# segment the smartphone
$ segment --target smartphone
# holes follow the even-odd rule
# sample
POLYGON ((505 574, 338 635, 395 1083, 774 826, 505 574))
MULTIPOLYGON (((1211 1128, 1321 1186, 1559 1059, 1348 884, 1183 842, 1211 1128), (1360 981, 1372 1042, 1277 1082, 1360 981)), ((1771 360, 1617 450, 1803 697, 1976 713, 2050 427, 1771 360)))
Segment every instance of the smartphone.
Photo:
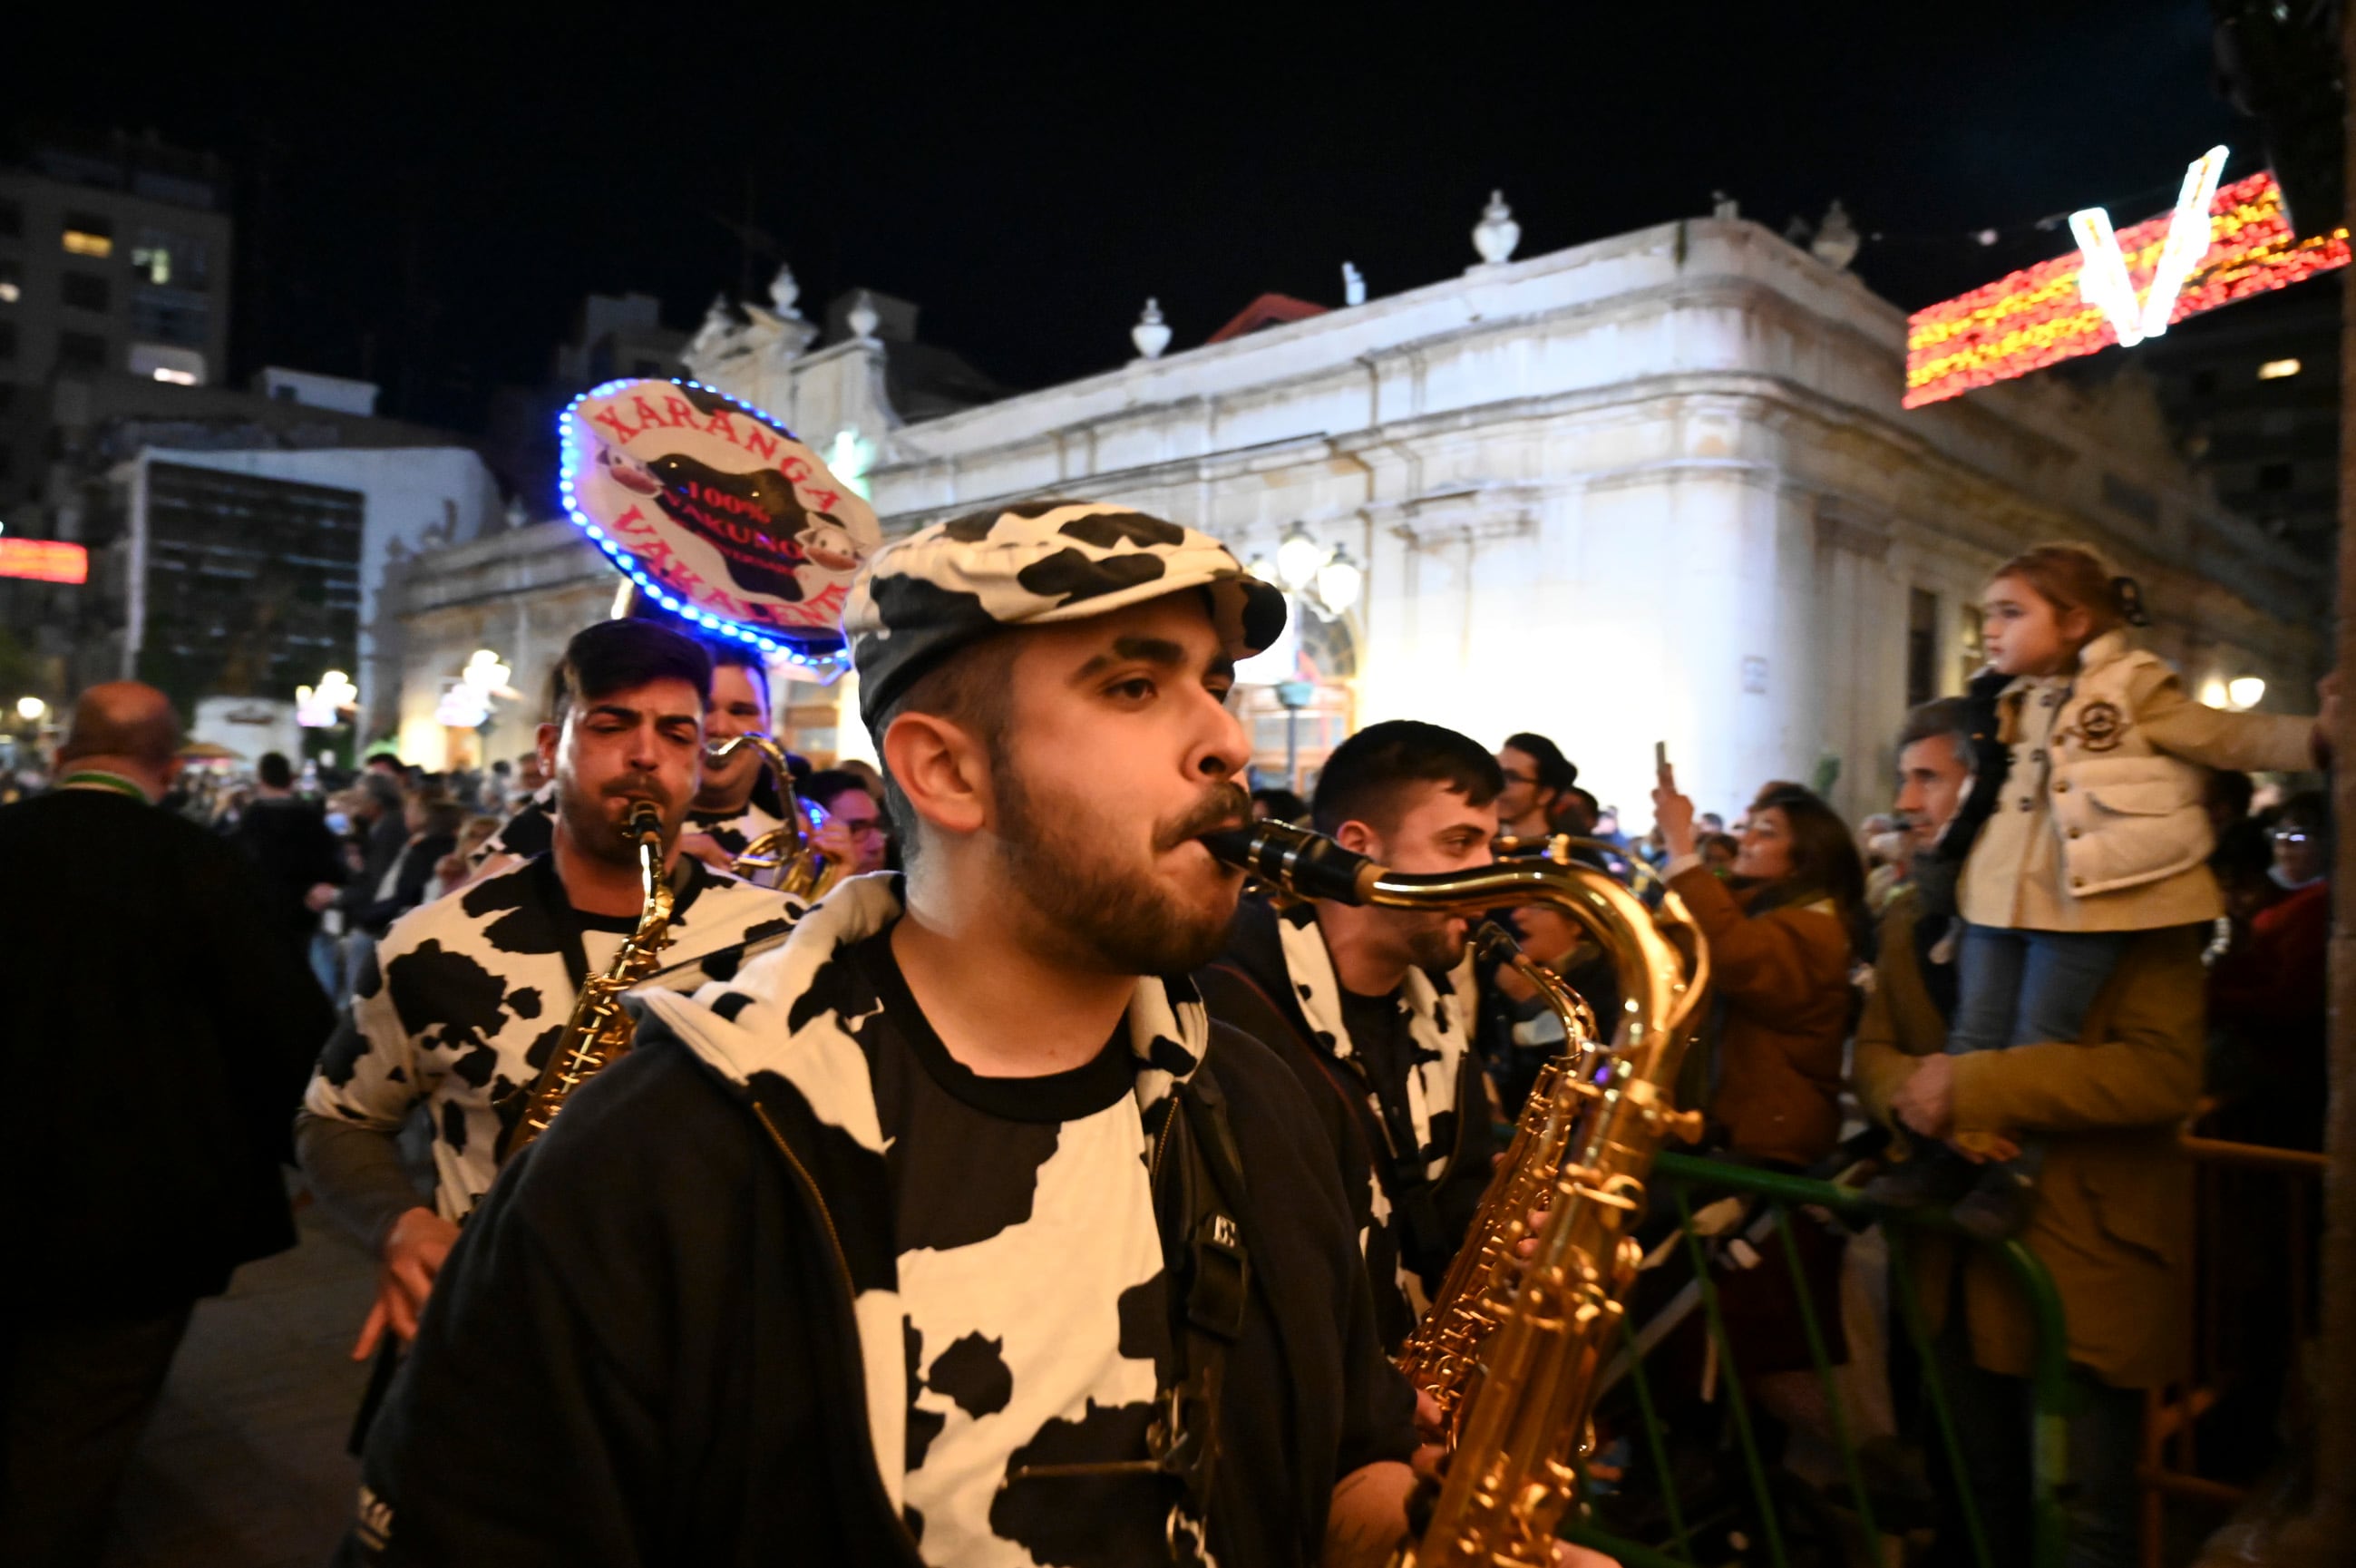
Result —
POLYGON ((1656 741, 1655 750, 1656 774, 1665 773, 1669 767, 1669 763, 1666 745, 1665 741, 1656 741))

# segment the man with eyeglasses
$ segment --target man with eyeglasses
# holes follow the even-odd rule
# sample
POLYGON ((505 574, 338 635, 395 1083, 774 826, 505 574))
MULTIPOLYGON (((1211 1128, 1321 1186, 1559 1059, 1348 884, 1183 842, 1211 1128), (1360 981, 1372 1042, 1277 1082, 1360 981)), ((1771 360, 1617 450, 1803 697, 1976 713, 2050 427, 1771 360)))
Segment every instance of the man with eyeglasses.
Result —
POLYGON ((862 875, 885 869, 891 840, 881 805, 857 775, 839 768, 817 771, 797 787, 798 795, 819 814, 816 841, 820 851, 837 863, 849 863, 849 875, 862 875))
POLYGON ((1511 736, 1496 753, 1496 762, 1504 779, 1504 789, 1496 802, 1501 832, 1526 839, 1543 839, 1555 831, 1551 820, 1560 800, 1575 787, 1580 771, 1547 736, 1526 732, 1511 736))

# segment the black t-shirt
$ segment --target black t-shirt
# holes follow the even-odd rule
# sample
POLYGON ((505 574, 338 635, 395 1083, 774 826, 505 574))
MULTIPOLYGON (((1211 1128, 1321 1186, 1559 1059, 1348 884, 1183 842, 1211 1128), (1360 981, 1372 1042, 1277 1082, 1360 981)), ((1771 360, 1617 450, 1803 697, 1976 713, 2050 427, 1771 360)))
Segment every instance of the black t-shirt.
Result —
POLYGON ((1165 1484, 1151 1477, 1010 1478, 1020 1466, 1143 1459, 1155 1392, 1175 1373, 1163 1256, 1149 1182, 1150 1145, 1133 1090, 1135 1061, 1123 1026, 1088 1063, 1064 1072, 1022 1079, 980 1077, 951 1057, 911 996, 892 951, 889 928, 851 950, 883 1006, 862 1027, 886 1154, 910 1367, 905 1505, 929 1563, 1123 1563, 1158 1560, 1170 1498, 1165 1484))
MULTIPOLYGON (((1403 1115, 1408 1103, 1408 1075, 1415 1051, 1409 1030, 1409 1007, 1398 990, 1378 996, 1362 995, 1344 987, 1340 991, 1342 1013, 1353 1052, 1357 1055, 1385 1108, 1385 1119, 1391 1122, 1403 1115)), ((1408 1147, 1414 1146, 1410 1130, 1408 1147)))

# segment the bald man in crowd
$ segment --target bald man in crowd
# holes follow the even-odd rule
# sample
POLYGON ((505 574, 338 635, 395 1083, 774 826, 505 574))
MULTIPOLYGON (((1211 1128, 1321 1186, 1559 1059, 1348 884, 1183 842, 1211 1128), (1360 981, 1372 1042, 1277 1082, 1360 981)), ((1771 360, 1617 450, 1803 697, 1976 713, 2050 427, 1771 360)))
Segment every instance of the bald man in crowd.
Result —
POLYGON ((10 1088, 0 1113, 0 1181, 14 1196, 6 1292, 0 1315, 0 1562, 21 1567, 98 1562, 112 1498, 198 1298, 221 1293, 238 1264, 285 1250, 296 1240, 280 1165, 290 1161, 289 1118, 333 1012, 272 919, 255 871, 231 844, 157 806, 178 769, 179 722, 164 693, 134 682, 93 686, 77 703, 51 793, 0 808, 0 863, 9 869, 9 897, 0 900, 0 945, 12 980, 0 1015, 0 1067, 10 1088))

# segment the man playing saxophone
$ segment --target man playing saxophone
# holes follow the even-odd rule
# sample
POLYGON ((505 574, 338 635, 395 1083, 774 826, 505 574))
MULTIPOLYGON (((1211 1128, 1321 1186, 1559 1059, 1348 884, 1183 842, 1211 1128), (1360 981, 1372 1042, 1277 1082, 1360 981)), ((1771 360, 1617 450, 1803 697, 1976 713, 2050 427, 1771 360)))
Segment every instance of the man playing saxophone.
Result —
POLYGON ((539 732, 539 752, 553 780, 554 822, 550 849, 412 912, 389 929, 313 1073, 296 1124, 298 1159, 323 1205, 383 1259, 378 1296, 354 1354, 365 1359, 387 1329, 407 1340, 461 1221, 493 1182, 497 1146, 563 1030, 584 977, 605 971, 637 923, 645 898, 637 846, 623 826, 634 805, 649 802, 659 813, 673 897, 671 939, 651 983, 683 990, 734 971, 748 949, 782 939, 798 907, 678 853, 677 836, 698 779, 712 661, 701 644, 662 625, 631 620, 594 624, 571 639, 559 668, 555 707, 539 732), (437 1189, 431 1208, 420 1203, 396 1148, 401 1126, 420 1103, 429 1109, 437 1189))
POLYGON ((369 1444, 355 1546, 368 1562, 612 1564, 777 1561, 905 1564, 1382 1563, 1406 1533, 1413 1395, 1380 1352, 1355 1228, 1331 1156, 1300 1133, 1312 1114, 1291 1071, 1254 1041, 1210 1021, 1188 977, 1223 941, 1241 882, 1200 840, 1247 820, 1245 731, 1226 703, 1235 660, 1274 640, 1283 600, 1205 535, 1118 506, 1045 500, 936 524, 886 547, 862 571, 845 615, 866 721, 887 763, 909 870, 844 881, 776 948, 693 997, 643 991, 637 1044, 513 1163, 469 1226, 369 1444))
MULTIPOLYGON (((1387 1348, 1396 1352, 1458 1250, 1490 1178, 1496 1145, 1482 1063, 1469 1048, 1472 1005, 1464 916, 1252 896, 1240 905, 1224 952, 1196 977, 1214 1016, 1265 1043, 1294 1069, 1332 1140, 1362 1235, 1379 1327, 1387 1348)), ((1503 778, 1494 757, 1470 737, 1439 725, 1404 720, 1376 724, 1346 739, 1325 762, 1312 805, 1312 824, 1344 847, 1408 873, 1455 872, 1490 864, 1503 778)))

